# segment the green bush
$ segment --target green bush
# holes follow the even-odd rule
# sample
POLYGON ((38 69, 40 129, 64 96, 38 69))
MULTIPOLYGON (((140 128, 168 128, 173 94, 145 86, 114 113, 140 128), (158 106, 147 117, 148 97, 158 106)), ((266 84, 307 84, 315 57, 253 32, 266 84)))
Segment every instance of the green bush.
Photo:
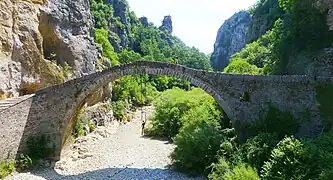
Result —
POLYGON ((215 156, 219 148, 221 142, 223 138, 220 124, 217 119, 207 106, 202 105, 188 111, 181 119, 184 121, 185 120, 183 127, 181 127, 180 131, 174 139, 174 143, 176 146, 175 150, 171 156, 176 167, 181 170, 194 174, 199 173, 203 173, 210 164, 215 161, 216 157, 215 156))
POLYGON ((188 90, 192 87, 190 87, 190 82, 177 78, 173 77, 163 76, 150 76, 149 81, 158 91, 164 91, 168 89, 173 89, 171 88, 177 87, 184 90, 188 90))
POLYGON ((236 137, 234 129, 226 129, 222 130, 224 138, 225 137, 229 137, 224 139, 220 145, 220 147, 217 154, 218 154, 218 157, 221 158, 225 159, 231 167, 232 167, 239 163, 243 162, 243 158, 240 149, 239 150, 240 147, 237 141, 234 141, 238 138, 236 137))
POLYGON ((19 169, 22 170, 30 169, 31 168, 35 165, 37 165, 33 163, 35 163, 35 159, 34 162, 29 156, 29 155, 20 154, 20 159, 19 159, 17 164, 19 169))
POLYGON ((219 157, 219 158, 217 163, 212 163, 211 165, 211 169, 212 167, 210 174, 208 176, 209 179, 214 180, 218 180, 222 179, 222 178, 226 172, 230 171, 230 167, 231 168, 227 160, 223 157, 219 157))
POLYGON ((115 118, 121 121, 128 119, 126 117, 127 113, 127 109, 129 105, 127 102, 121 100, 119 101, 113 102, 112 104, 113 110, 113 114, 115 118))
POLYGON ((159 136, 168 137, 173 140, 176 147, 171 156, 173 163, 179 170, 194 174, 209 173, 209 167, 216 159, 216 154, 219 149, 222 140, 227 140, 230 136, 234 137, 234 131, 226 130, 224 128, 230 128, 231 124, 228 118, 224 117, 223 112, 215 100, 201 89, 195 88, 190 91, 185 91, 178 88, 173 89, 162 92, 154 102, 156 109, 154 117, 153 116, 151 126, 148 133, 151 136, 159 136))
POLYGON ((240 163, 242 164, 239 164, 232 169, 232 171, 228 171, 223 175, 223 179, 226 180, 258 180, 260 179, 258 174, 256 170, 250 166, 246 165, 248 164, 240 163))
POLYGON ((82 119, 78 119, 75 121, 74 130, 73 128, 73 133, 74 137, 78 137, 87 135, 86 134, 86 131, 84 129, 84 125, 82 119))
POLYGON ((272 151, 269 160, 265 162, 262 169, 261 176, 264 179, 309 179, 309 173, 313 170, 309 168, 310 158, 307 154, 303 143, 291 136, 292 137, 286 137, 278 143, 276 147, 272 151))
POLYGON ((0 162, 0 179, 3 179, 4 178, 13 172, 15 168, 15 163, 16 165, 15 161, 10 161, 12 162, 0 162))
POLYGON ((132 50, 124 50, 119 53, 118 54, 119 60, 121 64, 124 64, 140 60, 141 59, 141 55, 140 54, 135 52, 132 50))
POLYGON ((178 88, 175 88, 171 90, 167 90, 160 95, 154 102, 156 109, 154 117, 152 123, 153 126, 151 134, 159 136, 163 136, 171 138, 175 137, 178 133, 184 122, 185 121, 181 121, 182 116, 188 111, 193 108, 197 107, 205 103, 214 104, 215 107, 219 107, 215 101, 211 96, 200 89, 195 88, 190 91, 185 91, 178 88))
POLYGON ((228 73, 239 74, 260 74, 260 68, 259 68, 254 65, 249 64, 246 60, 240 59, 233 59, 229 64, 226 68, 225 66, 224 72, 228 73))
POLYGON ((224 157, 220 157, 217 163, 213 163, 212 166, 212 170, 208 177, 211 180, 222 180, 220 179, 227 180, 258 180, 260 179, 256 169, 252 167, 245 163, 240 162, 238 163, 233 167, 224 157))
POLYGON ((308 165, 311 170, 310 175, 311 173, 311 177, 315 178, 319 177, 320 180, 329 180, 333 179, 333 148, 332 144, 333 140, 333 132, 329 132, 316 139, 312 139, 304 140, 304 145, 306 149, 307 153, 307 156, 311 158, 311 164, 308 165))
POLYGON ((136 76, 128 76, 115 81, 113 85, 113 95, 112 97, 113 101, 120 101, 120 100, 129 102, 132 105, 138 106, 147 105, 151 104, 157 92, 156 91, 155 87, 154 87, 148 82, 148 76, 144 75, 138 75, 136 76))
POLYGON ((262 133, 260 134, 247 140, 240 148, 241 153, 243 157, 244 162, 248 163, 249 164, 257 169, 261 169, 261 168, 265 161, 267 161, 272 150, 276 145, 278 142, 278 138, 276 134, 262 133))

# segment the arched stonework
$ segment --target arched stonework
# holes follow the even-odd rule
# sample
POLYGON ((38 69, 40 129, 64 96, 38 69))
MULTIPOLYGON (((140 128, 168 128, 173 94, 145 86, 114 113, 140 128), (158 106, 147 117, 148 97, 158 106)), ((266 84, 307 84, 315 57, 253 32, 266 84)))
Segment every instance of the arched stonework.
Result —
MULTIPOLYGON (((227 103, 223 99, 213 86, 206 81, 204 77, 209 72, 187 68, 179 65, 160 62, 142 61, 136 61, 136 62, 115 67, 111 68, 107 70, 90 75, 85 77, 85 84, 79 92, 77 97, 71 106, 68 110, 65 116, 60 134, 65 135, 67 131, 68 126, 69 121, 73 119, 79 107, 81 107, 90 93, 108 83, 125 76, 130 75, 144 74, 155 75, 163 75, 176 77, 190 82, 194 85, 204 90, 214 98, 220 105, 230 119, 233 120, 235 119, 233 114, 227 103)), ((63 139, 68 137, 62 137, 63 139)))
POLYGON ((144 74, 155 75, 163 75, 176 77, 190 82, 194 85, 204 90, 214 98, 220 105, 227 115, 231 120, 235 120, 232 112, 227 103, 223 99, 218 92, 210 83, 205 80, 206 74, 210 72, 186 68, 186 67, 178 65, 160 62, 141 61, 137 61, 133 63, 115 67, 102 72, 95 73, 89 77, 91 75, 85 76, 88 77, 85 84, 74 102, 65 117, 68 120, 72 118, 74 113, 77 109, 84 101, 89 94, 95 90, 103 86, 108 83, 125 76, 130 75, 144 74))
MULTIPOLYGON (((38 136, 43 134, 51 137, 50 147, 54 147, 54 152, 53 156, 55 160, 59 159, 62 146, 62 141, 66 131, 69 121, 74 117, 77 110, 82 104, 90 93, 109 82, 127 75, 132 75, 141 73, 145 74, 174 76, 189 81, 193 84, 203 89, 208 93, 212 95, 221 106, 232 121, 234 125, 241 125, 258 119, 259 113, 267 111, 267 102, 283 111, 289 111, 296 117, 301 117, 306 109, 309 120, 302 123, 298 136, 314 136, 321 132, 322 124, 320 113, 318 106, 316 86, 320 85, 323 86, 333 83, 333 78, 329 77, 287 76, 240 75, 210 72, 188 68, 180 65, 161 62, 145 61, 137 61, 132 63, 110 68, 101 72, 95 73, 60 84, 37 91, 36 94, 23 104, 16 105, 4 112, 0 113, 0 129, 5 129, 19 124, 24 127, 4 131, 3 137, 0 141, 2 145, 0 148, 0 154, 6 155, 12 153, 13 149, 24 150, 28 137, 34 136, 38 136), (5 138, 11 136, 15 134, 13 138, 5 138), (23 112, 21 114, 11 112, 23 112), (12 121, 3 121, 8 119, 12 121)), ((242 137, 242 130, 236 128, 238 135, 242 137)), ((14 155, 18 153, 15 150, 14 155)))

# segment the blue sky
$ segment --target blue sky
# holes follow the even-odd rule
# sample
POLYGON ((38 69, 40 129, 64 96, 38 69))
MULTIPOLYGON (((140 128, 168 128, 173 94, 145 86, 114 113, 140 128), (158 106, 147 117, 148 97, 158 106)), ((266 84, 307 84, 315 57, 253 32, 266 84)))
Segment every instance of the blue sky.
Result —
POLYGON ((138 17, 146 16, 150 22, 153 22, 156 26, 160 26, 164 16, 167 15, 171 15, 173 22, 173 35, 177 36, 181 39, 188 45, 198 47, 203 53, 212 53, 218 29, 223 23, 227 19, 236 12, 242 9, 246 9, 251 5, 255 4, 256 0, 128 0, 131 10, 135 12, 138 17))

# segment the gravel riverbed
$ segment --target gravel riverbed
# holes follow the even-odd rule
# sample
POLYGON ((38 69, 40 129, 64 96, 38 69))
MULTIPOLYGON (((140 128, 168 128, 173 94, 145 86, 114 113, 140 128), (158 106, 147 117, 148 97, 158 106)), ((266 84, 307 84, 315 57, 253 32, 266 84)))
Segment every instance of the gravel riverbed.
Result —
MULTIPOLYGON (((77 138, 74 143, 64 148, 61 156, 61 160, 56 163, 54 168, 48 168, 31 172, 23 173, 15 173, 5 179, 7 180, 64 180, 82 179, 87 180, 129 180, 172 179, 176 180, 189 179, 207 179, 202 177, 188 177, 187 175, 174 171, 168 167, 172 163, 169 157, 170 153, 174 150, 175 146, 167 141, 150 139, 141 136, 141 111, 139 108, 134 114, 132 122, 125 124, 120 124, 114 121, 106 126, 101 127, 97 127, 95 131, 84 137, 77 138)), ((153 107, 145 107, 144 110, 149 116, 153 111, 153 107)))

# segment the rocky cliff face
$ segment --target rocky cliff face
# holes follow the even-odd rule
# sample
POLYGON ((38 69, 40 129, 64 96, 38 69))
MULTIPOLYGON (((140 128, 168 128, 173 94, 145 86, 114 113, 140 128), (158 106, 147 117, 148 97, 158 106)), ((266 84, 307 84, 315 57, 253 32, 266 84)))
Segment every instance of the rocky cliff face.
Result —
POLYGON ((70 77, 77 77, 87 73, 94 72, 96 63, 98 56, 98 48, 96 47, 92 37, 92 18, 88 6, 88 0, 80 0, 76 1, 64 0, 50 0, 47 2, 44 0, 29 0, 23 1, 1 0, 0 3, 0 90, 0 98, 15 96, 32 93, 39 88, 62 82, 70 77))
POLYGON ((75 77, 78 77, 95 71, 95 68, 98 56, 98 50, 94 42, 93 35, 93 29, 92 16, 89 9, 89 0, 64 1, 56 0, 49 0, 47 6, 40 7, 40 22, 39 29, 43 39, 43 47, 44 55, 47 57, 54 53, 54 58, 59 65, 63 66, 67 63, 73 70, 75 77))
POLYGON ((132 46, 133 42, 133 37, 131 37, 131 32, 130 34, 131 26, 131 20, 129 17, 129 6, 126 0, 104 0, 104 2, 112 6, 112 7, 114 11, 113 15, 115 18, 119 18, 122 25, 122 26, 115 25, 113 22, 110 22, 109 27, 109 32, 110 36, 109 37, 109 41, 113 43, 112 44, 116 52, 118 52, 122 50, 122 49, 126 49, 131 46, 132 46))
POLYGON ((214 46, 214 51, 211 57, 211 63, 213 68, 219 70, 223 70, 227 66, 229 62, 230 56, 245 47, 245 41, 246 33, 248 30, 249 25, 251 21, 251 17, 249 13, 245 11, 241 11, 234 14, 232 17, 225 21, 218 31, 217 37, 214 46))
POLYGON ((145 27, 148 27, 149 25, 148 18, 146 17, 140 17, 139 20, 141 24, 145 27))
POLYGON ((162 25, 158 28, 163 31, 165 30, 170 34, 172 34, 173 31, 172 20, 171 16, 165 16, 162 22, 162 25))

